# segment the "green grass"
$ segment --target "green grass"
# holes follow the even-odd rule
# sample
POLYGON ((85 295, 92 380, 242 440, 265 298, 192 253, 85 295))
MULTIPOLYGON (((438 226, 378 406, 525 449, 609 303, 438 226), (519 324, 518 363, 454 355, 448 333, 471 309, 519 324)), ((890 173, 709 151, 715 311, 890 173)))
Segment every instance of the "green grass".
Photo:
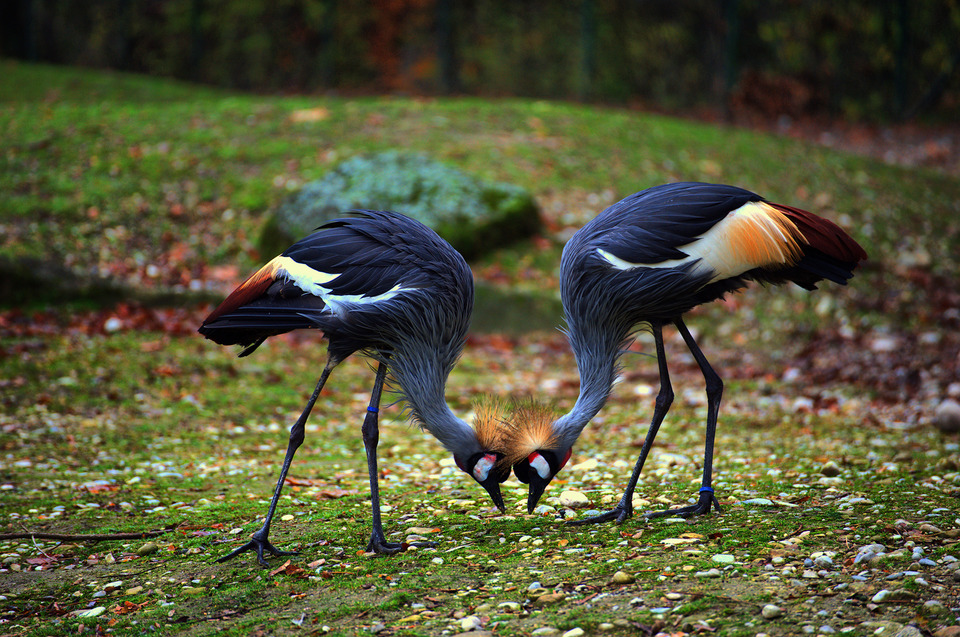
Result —
MULTIPOLYGON (((843 564, 859 546, 876 540, 894 549, 907 540, 893 522, 901 518, 916 526, 934 510, 953 510, 948 488, 960 479, 939 464, 957 452, 928 429, 901 431, 858 425, 862 416, 809 415, 801 424, 780 408, 744 414, 732 403, 718 433, 717 489, 726 512, 677 524, 633 520, 623 526, 565 527, 553 515, 527 516, 523 511, 526 488, 512 479, 504 488, 509 516, 493 515, 481 493, 455 470, 441 466, 444 454, 428 437, 411 431, 394 409, 385 409, 380 448, 385 526, 390 538, 403 538, 410 526, 437 528, 438 548, 374 558, 361 554, 369 532, 369 507, 359 426, 371 373, 361 361, 346 361, 331 379, 330 392, 314 415, 291 475, 314 482, 285 489, 273 532, 276 545, 301 551, 288 573, 257 569, 249 554, 222 565, 212 563, 258 528, 285 443, 285 432, 310 386, 322 348, 304 344, 293 358, 284 343, 270 343, 249 360, 235 361, 221 348, 192 338, 168 339, 160 357, 190 373, 162 377, 130 401, 76 401, 82 392, 52 395, 46 405, 36 405, 33 398, 66 372, 57 361, 82 360, 76 378, 80 386, 90 382, 86 369, 102 366, 135 377, 159 335, 147 333, 49 338, 43 365, 4 361, 22 383, 0 419, 7 457, 0 471, 0 502, 8 532, 24 528, 89 533, 132 532, 176 526, 155 540, 160 550, 144 557, 135 553, 147 540, 90 543, 18 540, 0 543, 0 554, 27 568, 0 574, 4 612, 13 613, 27 635, 54 634, 82 623, 132 635, 151 625, 161 632, 290 633, 301 618, 313 631, 329 625, 332 634, 355 635, 380 622, 394 635, 435 635, 458 622, 453 613, 478 614, 497 634, 523 635, 542 625, 589 630, 625 617, 646 627, 667 619, 680 632, 704 620, 725 635, 788 632, 799 620, 814 621, 818 610, 844 610, 844 620, 828 619, 836 628, 879 617, 904 623, 915 613, 910 605, 886 606, 872 613, 831 588, 860 569, 843 564), (812 580, 801 588, 768 579, 788 565, 803 573, 803 560, 819 551, 834 551, 840 580, 812 580), (539 607, 527 591, 533 581, 567 594, 563 601, 539 607), (839 460, 844 478, 835 487, 820 481, 819 467, 826 456, 839 460), (788 608, 789 616, 771 623, 756 617, 765 602, 788 608), (92 604, 107 608, 99 619, 78 619, 60 614, 92 604), (57 555, 53 570, 35 571, 25 559, 57 555), (608 581, 618 569, 634 574, 635 583, 612 587, 608 581), (883 469, 895 454, 893 444, 912 450, 910 457, 883 469), (91 596, 113 580, 124 583, 104 599, 91 596), (843 496, 866 496, 873 502, 842 507, 843 496), (737 505, 737 501, 764 497, 780 505, 737 505), (712 560, 720 552, 736 556, 730 569, 712 560), (520 603, 521 612, 498 612, 501 602, 520 603), (712 568, 723 569, 720 579, 696 577, 712 568), (780 556, 775 573, 764 569, 780 556), (653 609, 678 608, 666 615, 653 609)), ((568 469, 543 500, 552 504, 563 488, 581 489, 599 509, 618 497, 635 451, 607 442, 642 438, 651 401, 623 400, 628 392, 620 389, 603 422, 587 430, 570 465, 597 457, 596 470, 568 469)), ((637 490, 645 511, 687 500, 698 486, 702 409, 681 399, 673 408, 637 490), (662 453, 684 455, 691 460, 671 460, 662 453)), ((450 395, 499 391, 498 379, 524 374, 525 361, 471 348, 451 380, 450 395), (474 375, 496 361, 502 365, 500 376, 474 375)), ((794 389, 776 382, 765 389, 741 382, 728 387, 730 401, 759 405, 761 395, 795 396, 794 389)), ((955 536, 914 537, 932 558, 957 553, 955 536)), ((908 579, 895 586, 947 601, 956 587, 941 579, 939 567, 924 576, 947 585, 939 594, 908 579)), ((549 377, 565 376, 570 354, 548 355, 549 377)), ((880 575, 858 589, 867 598, 886 584, 880 575)), ((674 384, 687 386, 696 376, 681 370, 674 384)), ((949 513, 937 522, 947 531, 957 531, 949 513)), ((885 566, 885 572, 909 567, 908 558, 885 566)))

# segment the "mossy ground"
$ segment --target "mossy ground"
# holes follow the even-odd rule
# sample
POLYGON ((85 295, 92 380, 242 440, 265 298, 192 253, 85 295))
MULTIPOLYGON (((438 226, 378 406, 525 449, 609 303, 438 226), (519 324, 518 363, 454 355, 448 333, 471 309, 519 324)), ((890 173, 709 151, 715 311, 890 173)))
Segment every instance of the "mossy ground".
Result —
MULTIPOLYGON (((957 554, 957 444, 927 428, 868 424, 869 405, 841 386, 839 407, 815 412, 790 406, 806 391, 782 382, 731 383, 718 437, 716 486, 724 512, 684 522, 632 520, 622 526, 568 527, 557 497, 564 488, 582 491, 597 510, 610 506, 620 495, 653 403, 644 377, 624 382, 602 419, 587 431, 569 467, 543 500, 558 511, 529 516, 524 509, 526 488, 512 479, 504 488, 509 514, 499 514, 428 436, 408 426, 395 407, 385 411, 381 437, 381 482, 387 538, 403 540, 417 533, 439 545, 390 557, 364 555, 370 520, 364 457, 358 434, 372 373, 360 360, 339 367, 313 417, 281 502, 272 537, 277 546, 301 551, 295 558, 273 558, 265 571, 247 553, 226 564, 213 563, 258 528, 285 445, 285 432, 311 385, 323 346, 280 339, 249 360, 232 360, 224 350, 195 338, 132 333, 88 338, 57 337, 5 364, 18 389, 2 419, 5 458, 0 495, 8 532, 110 533, 170 529, 156 538, 104 542, 17 540, 0 544, 6 563, 0 577, 4 616, 14 634, 61 634, 82 624, 119 634, 319 632, 326 625, 332 634, 360 634, 383 623, 382 634, 430 635, 457 628, 457 616, 475 615, 498 634, 521 635, 543 626, 596 631, 601 624, 621 620, 616 631, 636 632, 657 624, 675 631, 695 631, 702 621, 723 634, 789 634, 804 621, 859 629, 862 621, 913 621, 923 601, 939 600, 950 609, 960 589, 941 558, 957 554), (867 568, 853 563, 857 548, 877 541, 893 551, 911 541, 936 563, 915 576, 888 583, 886 575, 910 569, 910 556, 892 559, 860 582, 851 577, 867 568), (869 607, 876 590, 895 587, 915 591, 913 600, 869 607), (817 577, 802 561, 828 551, 835 565, 817 577), (761 620, 759 608, 773 602, 786 609, 781 619, 761 620), (820 469, 830 459, 840 466, 839 477, 824 479, 820 469), (636 578, 631 584, 611 585, 612 574, 622 570, 636 578), (104 606, 98 618, 79 619, 70 612, 104 606), (566 593, 564 598, 539 606, 547 591, 566 593), (149 541, 157 545, 154 553, 136 554, 149 541), (158 365, 174 367, 178 373, 155 373, 158 365), (729 564, 713 560, 719 554, 732 556, 729 564)), ((484 393, 527 393, 530 387, 546 388, 561 409, 575 396, 570 358, 554 335, 541 334, 511 341, 512 357, 482 343, 470 347, 449 388, 451 403, 463 414, 471 407, 464 397, 484 393)), ((695 367, 680 363, 673 380, 684 396, 673 409, 638 489, 640 512, 682 503, 692 496, 699 480, 703 416, 695 367)))

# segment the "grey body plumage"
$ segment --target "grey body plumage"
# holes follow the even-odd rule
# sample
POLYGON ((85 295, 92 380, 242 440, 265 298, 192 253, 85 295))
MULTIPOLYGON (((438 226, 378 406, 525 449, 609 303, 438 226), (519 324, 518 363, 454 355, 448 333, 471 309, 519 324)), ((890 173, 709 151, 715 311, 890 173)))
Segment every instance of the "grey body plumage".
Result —
POLYGON ((698 183, 674 183, 651 188, 634 194, 607 208, 573 235, 564 248, 560 268, 560 284, 567 334, 580 374, 580 393, 572 410, 555 421, 543 447, 511 450, 516 477, 530 484, 528 507, 531 511, 548 484, 565 463, 583 429, 605 404, 617 375, 620 358, 638 329, 649 329, 654 335, 661 384, 650 428, 624 496, 614 510, 582 522, 623 521, 632 515, 632 495, 648 452, 674 397, 668 374, 661 328, 670 322, 675 325, 704 375, 708 399, 707 428, 701 489, 697 504, 671 511, 648 514, 697 515, 719 506, 712 490, 713 442, 723 385, 685 325, 682 315, 697 305, 716 300, 755 281, 773 284, 792 282, 811 290, 821 278, 844 284, 866 254, 854 240, 832 222, 796 208, 768 202, 755 193, 732 186, 698 183))
POLYGON ((378 408, 385 383, 400 393, 415 421, 439 440, 453 454, 458 465, 486 488, 497 507, 504 508, 498 485, 508 476, 495 468, 496 454, 479 440, 476 432, 449 409, 444 396, 445 384, 464 347, 472 311, 474 295, 472 273, 461 255, 427 226, 397 213, 363 210, 353 216, 329 222, 279 255, 244 282, 205 320, 199 332, 218 343, 244 345, 241 357, 251 354, 268 337, 298 329, 319 329, 328 342, 328 361, 310 401, 292 429, 287 454, 264 525, 249 542, 221 560, 226 560, 245 550, 255 550, 262 565, 264 550, 284 555, 267 541, 271 519, 293 455, 303 440, 305 422, 331 371, 345 358, 358 352, 377 361, 377 373, 362 431, 370 475, 373 528, 368 550, 393 554, 403 547, 385 541, 380 520, 377 477, 378 408))

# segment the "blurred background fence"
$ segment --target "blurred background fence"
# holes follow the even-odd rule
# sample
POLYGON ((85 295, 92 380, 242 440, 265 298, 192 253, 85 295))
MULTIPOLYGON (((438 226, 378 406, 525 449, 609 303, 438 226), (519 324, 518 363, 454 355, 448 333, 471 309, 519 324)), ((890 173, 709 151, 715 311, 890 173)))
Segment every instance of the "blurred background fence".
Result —
POLYGON ((955 117, 960 107, 960 0, 581 0, 566 2, 535 0, 59 0, 6 0, 0 4, 0 54, 18 59, 124 70, 181 78, 232 88, 257 91, 511 95, 635 104, 664 109, 714 108, 781 116, 831 115, 855 119, 901 119, 918 115, 955 117))

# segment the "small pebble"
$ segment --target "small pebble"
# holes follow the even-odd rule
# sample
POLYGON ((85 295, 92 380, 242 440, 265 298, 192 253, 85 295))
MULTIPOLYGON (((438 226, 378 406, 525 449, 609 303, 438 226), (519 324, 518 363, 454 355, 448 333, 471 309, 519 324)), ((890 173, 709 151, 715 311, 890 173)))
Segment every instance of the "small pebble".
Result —
POLYGON ((544 626, 533 630, 530 634, 534 637, 550 637, 554 635, 559 635, 560 631, 553 627, 548 626, 544 626))
POLYGON ((137 549, 136 553, 141 556, 148 555, 156 552, 160 549, 157 543, 151 541, 146 543, 137 549))
POLYGON ((607 622, 603 622, 597 626, 598 630, 602 632, 606 632, 611 631, 615 629, 615 625, 611 623, 607 622))
POLYGON ((581 637, 585 634, 584 630, 578 627, 569 630, 563 633, 561 637, 581 637))
POLYGON ((103 614, 106 610, 106 608, 102 606, 98 606, 90 609, 79 610, 77 611, 73 611, 72 614, 80 618, 92 618, 97 617, 103 614))
POLYGON ((404 531, 408 534, 421 535, 425 535, 439 532, 440 529, 435 527, 411 527, 404 531))
POLYGON ((713 568, 706 571, 699 571, 695 573, 695 577, 700 578, 717 578, 722 576, 722 573, 719 569, 713 568))
POLYGON ((944 433, 955 433, 960 432, 960 403, 949 398, 942 401, 936 410, 935 414, 934 423, 938 430, 944 433))
POLYGON ((781 617, 783 614, 783 610, 778 606, 772 604, 768 604, 763 606, 761 610, 761 614, 764 619, 773 619, 781 617))
POLYGON ((572 466, 570 469, 576 471, 588 471, 594 469, 599 465, 599 461, 595 458, 591 458, 572 466))
POLYGON ((735 557, 730 554, 717 554, 712 557, 712 561, 721 564, 731 564, 735 561, 735 557))
POLYGON ((630 574, 623 571, 618 571, 611 577, 611 583, 620 585, 624 584, 628 584, 634 582, 635 580, 634 576, 630 574))
POLYGON ((537 606, 543 606, 557 603, 565 599, 566 595, 562 591, 557 593, 549 593, 538 597, 533 603, 537 606))
POLYGON ((571 490, 566 490, 561 493, 559 500, 561 505, 572 508, 584 508, 589 506, 589 500, 586 495, 580 492, 571 490))
POLYGON ((821 474, 827 477, 835 477, 840 475, 841 471, 840 467, 835 462, 831 460, 823 464, 820 470, 821 474))
POLYGON ((877 604, 882 603, 887 601, 891 598, 892 592, 887 589, 880 589, 871 599, 872 602, 877 604))
POLYGON ((482 622, 476 615, 470 615, 460 620, 459 624, 462 631, 465 632, 476 630, 482 626, 482 622))

